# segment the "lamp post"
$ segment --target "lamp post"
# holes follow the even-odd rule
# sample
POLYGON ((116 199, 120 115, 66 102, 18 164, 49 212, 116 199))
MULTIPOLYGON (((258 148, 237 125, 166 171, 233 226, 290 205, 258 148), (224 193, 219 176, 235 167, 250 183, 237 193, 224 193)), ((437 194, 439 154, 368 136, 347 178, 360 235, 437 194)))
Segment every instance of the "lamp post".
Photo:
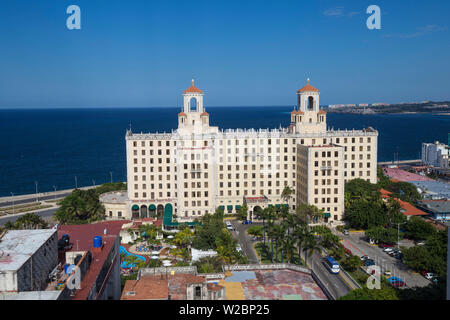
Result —
POLYGON ((93 185, 95 188, 95 180, 91 180, 93 181, 93 185))
POLYGON ((13 204, 13 216, 15 214, 14 207, 14 194, 15 193, 11 192, 13 204))
POLYGON ((113 182, 113 178, 112 173, 110 170, 111 184, 113 182))
POLYGON ((38 202, 38 183, 39 182, 35 181, 35 185, 36 195, 36 202, 38 202))
POLYGON ((75 189, 77 189, 77 176, 75 176, 75 189))
POLYGON ((56 191, 57 187, 55 186, 53 186, 55 192, 54 199, 55 201, 56 199, 56 191))
POLYGON ((399 228, 400 224, 404 224, 407 222, 402 222, 404 223, 397 223, 398 227, 398 231, 397 246, 398 251, 399 249, 399 228))

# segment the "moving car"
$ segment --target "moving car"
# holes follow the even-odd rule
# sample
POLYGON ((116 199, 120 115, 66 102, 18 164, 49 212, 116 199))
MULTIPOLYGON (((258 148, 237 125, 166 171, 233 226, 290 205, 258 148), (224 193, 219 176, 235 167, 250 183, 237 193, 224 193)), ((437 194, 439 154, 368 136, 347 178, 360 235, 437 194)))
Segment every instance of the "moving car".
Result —
POLYGON ((247 225, 248 224, 252 224, 252 221, 250 220, 246 220, 242 221, 242 224, 247 225))

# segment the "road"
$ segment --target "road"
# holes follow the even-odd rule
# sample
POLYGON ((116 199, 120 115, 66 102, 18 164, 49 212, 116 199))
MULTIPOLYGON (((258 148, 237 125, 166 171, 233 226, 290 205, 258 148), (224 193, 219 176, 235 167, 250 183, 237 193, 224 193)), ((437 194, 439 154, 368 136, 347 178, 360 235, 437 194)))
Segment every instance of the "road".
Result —
MULTIPOLYGON (((392 275, 403 279, 408 287, 416 287, 414 286, 422 287, 430 284, 430 281, 426 279, 422 276, 416 273, 414 273, 405 265, 399 260, 390 256, 377 246, 371 245, 366 241, 364 233, 358 233, 350 232, 350 235, 346 236, 334 229, 332 231, 342 239, 342 243, 347 249, 351 250, 353 254, 358 256, 367 255, 372 258, 377 266, 380 266, 382 273, 388 270, 392 273, 392 275)), ((412 244, 404 244, 409 246, 412 244)))
POLYGON ((344 280, 343 276, 342 271, 338 274, 331 274, 325 266, 323 262, 323 257, 318 253, 314 252, 312 257, 307 257, 309 266, 315 273, 333 295, 337 299, 349 293, 352 289, 350 285, 344 280))
MULTIPOLYGON (((338 275, 330 273, 323 263, 323 259, 319 253, 314 253, 311 257, 307 256, 309 266, 336 298, 338 298, 349 293, 352 289, 350 285, 344 279, 342 274, 338 274, 338 275)), ((242 248, 243 252, 249 259, 249 263, 255 263, 260 264, 258 257, 252 245, 252 241, 245 231, 249 226, 256 225, 262 225, 262 223, 255 223, 248 225, 244 225, 235 220, 230 221, 235 230, 232 233, 238 241, 242 248)))
POLYGON ((252 245, 252 242, 246 231, 247 228, 253 224, 248 225, 244 225, 236 220, 230 220, 232 226, 236 230, 232 231, 233 236, 237 239, 242 249, 244 255, 248 257, 250 264, 260 264, 258 257, 252 245))
MULTIPOLYGON (((56 212, 57 208, 51 208, 49 209, 35 212, 33 213, 45 219, 47 219, 49 218, 56 212)), ((21 214, 11 215, 0 217, 0 225, 2 225, 9 221, 13 222, 26 213, 21 214)))
MULTIPOLYGON (((36 202, 36 195, 32 198, 22 199, 14 201, 8 201, 2 202, 0 203, 0 207, 7 207, 15 205, 30 203, 36 202)), ((71 192, 57 194, 55 199, 55 195, 41 196, 38 197, 39 201, 50 200, 58 200, 71 194, 71 192)))

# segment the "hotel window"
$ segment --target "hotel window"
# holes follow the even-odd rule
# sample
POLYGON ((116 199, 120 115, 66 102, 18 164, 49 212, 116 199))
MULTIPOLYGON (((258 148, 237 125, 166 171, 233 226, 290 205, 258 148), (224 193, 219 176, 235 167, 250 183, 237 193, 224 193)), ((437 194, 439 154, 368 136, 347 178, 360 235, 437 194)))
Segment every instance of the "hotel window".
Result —
POLYGON ((135 147, 137 147, 137 142, 135 140, 133 143, 134 148, 135 147))

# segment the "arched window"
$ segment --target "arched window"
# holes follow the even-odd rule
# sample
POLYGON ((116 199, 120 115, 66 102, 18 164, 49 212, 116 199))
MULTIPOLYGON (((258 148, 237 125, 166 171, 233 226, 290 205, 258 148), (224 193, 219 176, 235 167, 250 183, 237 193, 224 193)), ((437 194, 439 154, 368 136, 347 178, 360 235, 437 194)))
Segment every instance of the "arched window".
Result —
POLYGON ((308 99, 308 110, 313 110, 314 108, 314 99, 311 95, 308 99))
POLYGON ((190 99, 190 111, 197 111, 197 99, 194 97, 190 99))

